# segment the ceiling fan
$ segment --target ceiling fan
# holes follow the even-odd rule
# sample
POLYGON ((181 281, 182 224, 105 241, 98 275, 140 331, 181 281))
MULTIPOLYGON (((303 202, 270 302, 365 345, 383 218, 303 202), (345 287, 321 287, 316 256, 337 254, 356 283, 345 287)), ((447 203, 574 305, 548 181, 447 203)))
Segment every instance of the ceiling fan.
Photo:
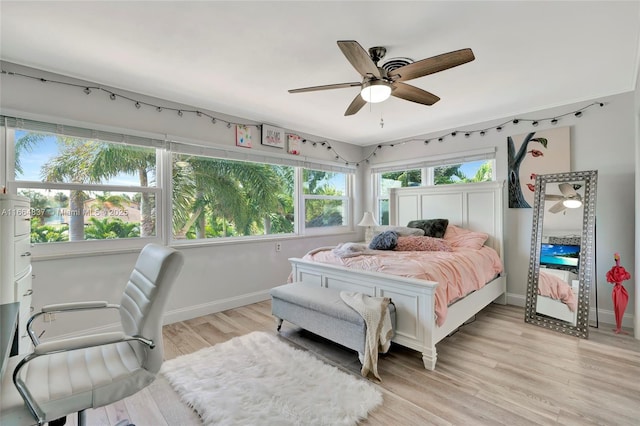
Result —
POLYGON ((426 105, 432 105, 441 99, 438 96, 416 87, 403 83, 406 81, 442 71, 475 60, 474 54, 470 48, 463 49, 439 55, 414 62, 405 61, 406 64, 396 68, 390 67, 379 67, 378 62, 386 55, 386 47, 371 47, 368 54, 358 42, 350 40, 336 42, 350 64, 362 75, 362 82, 352 82, 309 87, 289 90, 289 93, 296 93, 353 87, 360 87, 361 90, 348 107, 344 115, 349 116, 355 114, 368 102, 374 103, 381 102, 391 96, 426 105))
POLYGON ((557 201, 548 211, 551 213, 558 213, 563 211, 568 208, 578 208, 582 206, 582 198, 577 191, 582 185, 576 184, 577 185, 566 183, 561 183, 558 185, 562 195, 550 194, 545 194, 545 200, 557 201))

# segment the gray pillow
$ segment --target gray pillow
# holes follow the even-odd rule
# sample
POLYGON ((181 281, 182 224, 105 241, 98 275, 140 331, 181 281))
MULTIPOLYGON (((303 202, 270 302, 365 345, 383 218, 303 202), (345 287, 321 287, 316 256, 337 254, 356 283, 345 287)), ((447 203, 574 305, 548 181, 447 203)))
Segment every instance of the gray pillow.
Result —
POLYGON ((397 245, 398 238, 398 234, 394 231, 385 231, 373 237, 373 238, 369 245, 369 248, 375 250, 393 250, 397 245))
POLYGON ((449 222, 448 219, 431 219, 427 220, 415 220, 411 221, 406 225, 409 227, 422 229, 425 233, 425 236, 433 237, 438 238, 443 238, 444 236, 449 222))
POLYGON ((404 236, 424 236, 424 231, 419 228, 412 228, 401 226, 394 226, 383 225, 374 227, 374 233, 380 233, 386 231, 393 231, 397 233, 399 237, 404 236))

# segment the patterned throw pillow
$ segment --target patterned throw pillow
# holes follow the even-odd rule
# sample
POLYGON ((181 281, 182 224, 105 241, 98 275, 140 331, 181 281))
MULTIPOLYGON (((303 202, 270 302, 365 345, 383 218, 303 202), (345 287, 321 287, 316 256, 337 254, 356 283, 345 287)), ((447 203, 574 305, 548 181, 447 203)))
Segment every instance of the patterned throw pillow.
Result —
POLYGON ((419 228, 424 230, 426 236, 438 238, 443 238, 445 234, 449 221, 448 219, 430 219, 428 220, 416 220, 410 221, 407 225, 408 227, 419 228))
POLYGON ((396 247, 398 239, 398 234, 393 231, 385 231, 373 237, 373 238, 369 245, 369 248, 375 250, 392 250, 396 247))
POLYGON ((451 246, 445 239, 423 236, 424 237, 416 236, 400 236, 398 239, 397 244, 394 250, 399 251, 442 251, 451 252, 452 250, 451 246))

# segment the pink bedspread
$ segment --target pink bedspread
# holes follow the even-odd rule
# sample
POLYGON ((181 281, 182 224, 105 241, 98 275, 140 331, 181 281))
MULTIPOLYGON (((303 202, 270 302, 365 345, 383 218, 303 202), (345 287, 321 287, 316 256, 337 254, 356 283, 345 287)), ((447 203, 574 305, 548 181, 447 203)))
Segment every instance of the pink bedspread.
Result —
POLYGON ((548 273, 541 269, 539 275, 538 294, 558 300, 566 304, 571 312, 575 312, 577 307, 577 300, 570 285, 559 277, 548 273))
POLYGON ((437 325, 442 325, 446 319, 447 307, 456 300, 482 287, 503 271, 503 265, 496 251, 486 246, 479 250, 464 248, 454 248, 453 252, 433 251, 389 251, 375 250, 373 254, 368 253, 351 257, 339 257, 332 253, 330 248, 315 250, 304 256, 304 260, 312 260, 318 262, 338 265, 360 270, 380 272, 394 275, 438 282, 435 294, 435 309, 437 325))

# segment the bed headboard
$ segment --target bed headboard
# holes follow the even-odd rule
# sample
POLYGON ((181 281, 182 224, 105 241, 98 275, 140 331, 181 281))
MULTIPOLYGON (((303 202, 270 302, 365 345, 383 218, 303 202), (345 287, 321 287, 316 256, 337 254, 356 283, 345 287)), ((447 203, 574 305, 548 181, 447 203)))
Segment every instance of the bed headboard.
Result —
POLYGON ((489 239, 485 244, 493 248, 503 257, 503 186, 503 182, 483 182, 481 183, 457 184, 400 188, 392 188, 390 192, 390 225, 405 226, 410 220, 421 219, 446 218, 452 224, 475 231, 489 233, 489 239))

